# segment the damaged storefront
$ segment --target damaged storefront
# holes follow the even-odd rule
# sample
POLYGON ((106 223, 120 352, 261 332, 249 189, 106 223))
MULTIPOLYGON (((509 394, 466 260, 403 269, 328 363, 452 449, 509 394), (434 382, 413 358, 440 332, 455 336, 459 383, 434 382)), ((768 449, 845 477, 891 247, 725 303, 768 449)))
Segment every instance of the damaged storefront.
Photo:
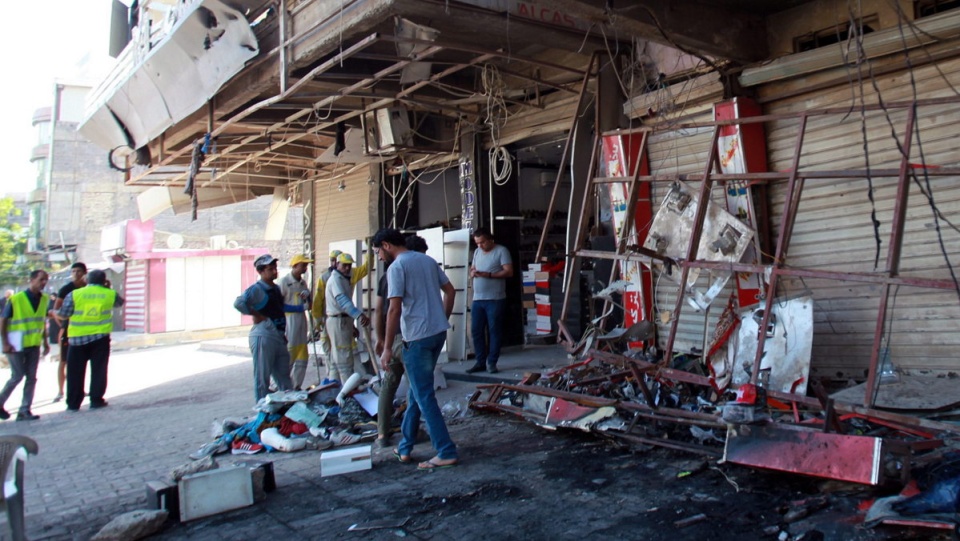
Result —
MULTIPOLYGON (((371 307, 378 270, 366 240, 381 226, 421 235, 458 290, 447 359, 468 359, 471 232, 486 226, 511 253, 516 275, 508 280, 507 345, 558 343, 558 368, 527 375, 522 382, 485 385, 472 398, 472 409, 518 415, 548 429, 571 428, 626 442, 698 453, 734 464, 877 486, 949 457, 949 445, 958 432, 952 413, 960 397, 953 384, 960 290, 953 266, 957 251, 956 127, 960 12, 917 1, 911 14, 899 3, 869 2, 857 12, 841 2, 792 2, 773 8, 728 1, 718 8, 683 1, 675 13, 641 3, 636 14, 570 0, 539 10, 524 2, 356 2, 338 9, 326 2, 246 3, 248 48, 202 102, 134 131, 115 128, 109 146, 133 185, 188 188, 196 210, 213 188, 245 197, 266 194, 305 208, 304 246, 322 270, 329 249, 345 249, 375 270, 357 289, 357 306, 371 307), (704 9, 719 22, 706 23, 690 9, 704 9)), ((104 91, 104 105, 89 122, 131 124, 104 91)), ((208 36, 219 47, 242 46, 208 36)))

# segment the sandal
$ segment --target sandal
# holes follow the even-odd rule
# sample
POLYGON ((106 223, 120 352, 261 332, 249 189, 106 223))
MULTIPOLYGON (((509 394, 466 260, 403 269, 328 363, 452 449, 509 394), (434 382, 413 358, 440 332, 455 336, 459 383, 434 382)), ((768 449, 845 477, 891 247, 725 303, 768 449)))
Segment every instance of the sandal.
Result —
POLYGON ((408 455, 401 455, 397 449, 393 449, 392 452, 393 456, 400 462, 406 464, 412 463, 412 458, 408 455))
POLYGON ((438 457, 435 457, 429 460, 418 464, 418 470, 431 470, 449 468, 458 465, 459 461, 458 459, 452 459, 446 462, 438 462, 445 460, 438 457))

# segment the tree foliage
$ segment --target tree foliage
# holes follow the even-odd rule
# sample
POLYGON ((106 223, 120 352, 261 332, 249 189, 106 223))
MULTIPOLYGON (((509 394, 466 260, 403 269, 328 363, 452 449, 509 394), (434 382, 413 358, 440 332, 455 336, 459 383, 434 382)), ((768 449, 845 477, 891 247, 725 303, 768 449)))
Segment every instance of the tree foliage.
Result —
POLYGON ((25 232, 19 224, 12 222, 11 218, 21 215, 21 210, 15 207, 14 202, 10 197, 0 198, 0 284, 9 285, 19 284, 25 280, 25 266, 23 262, 23 256, 25 249, 25 232))

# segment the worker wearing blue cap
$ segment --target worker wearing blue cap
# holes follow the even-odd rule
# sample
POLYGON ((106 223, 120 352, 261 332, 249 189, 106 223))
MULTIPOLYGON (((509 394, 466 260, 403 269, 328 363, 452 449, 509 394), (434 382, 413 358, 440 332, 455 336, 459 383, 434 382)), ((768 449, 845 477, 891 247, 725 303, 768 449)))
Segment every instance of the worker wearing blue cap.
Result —
POLYGON ((271 376, 276 382, 279 390, 288 390, 292 388, 290 376, 290 356, 285 335, 286 321, 282 292, 275 282, 278 276, 277 259, 266 253, 253 262, 260 279, 248 288, 234 301, 234 307, 243 314, 253 316, 254 323, 249 336, 249 344, 253 360, 255 397, 258 402, 268 394, 271 376))

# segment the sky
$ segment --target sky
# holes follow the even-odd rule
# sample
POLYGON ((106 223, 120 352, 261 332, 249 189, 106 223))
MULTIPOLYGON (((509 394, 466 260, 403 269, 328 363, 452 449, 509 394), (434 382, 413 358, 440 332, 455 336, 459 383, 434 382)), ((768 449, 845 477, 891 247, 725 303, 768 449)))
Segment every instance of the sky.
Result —
POLYGON ((77 65, 85 55, 106 56, 108 51, 111 0, 34 0, 30 1, 4 2, 4 20, 8 22, 0 36, 0 49, 3 53, 0 63, 6 82, 0 96, 0 116, 3 120, 3 128, 0 132, 0 163, 5 167, 0 179, 0 194, 31 191, 36 186, 36 166, 29 161, 32 148, 39 142, 31 122, 35 109, 52 106, 55 79, 75 80, 77 65))

